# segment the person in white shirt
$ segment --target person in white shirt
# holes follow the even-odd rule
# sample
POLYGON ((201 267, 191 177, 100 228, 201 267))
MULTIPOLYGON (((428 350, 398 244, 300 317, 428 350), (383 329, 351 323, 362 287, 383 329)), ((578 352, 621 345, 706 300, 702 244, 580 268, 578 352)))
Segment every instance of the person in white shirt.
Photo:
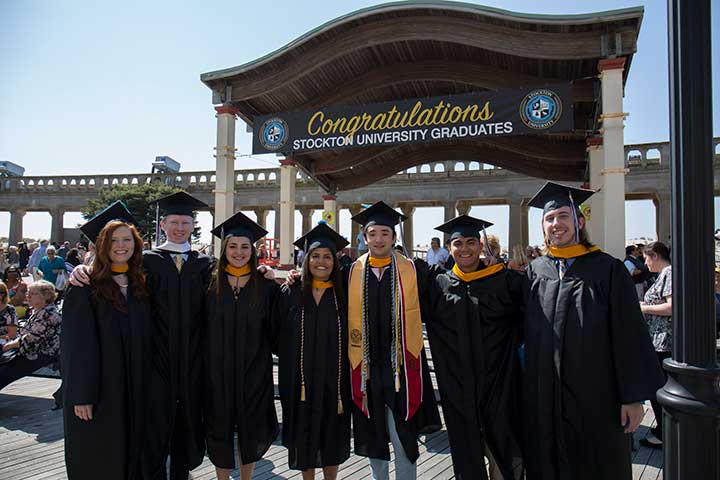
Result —
POLYGON ((431 240, 431 247, 427 253, 427 262, 430 266, 434 265, 438 265, 444 267, 449 257, 448 251, 440 246, 440 239, 434 236, 431 240))

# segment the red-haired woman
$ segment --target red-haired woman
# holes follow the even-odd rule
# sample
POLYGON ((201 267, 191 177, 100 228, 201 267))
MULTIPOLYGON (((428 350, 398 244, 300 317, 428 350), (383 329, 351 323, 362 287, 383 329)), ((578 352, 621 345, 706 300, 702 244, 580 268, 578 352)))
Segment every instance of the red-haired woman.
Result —
POLYGON ((80 228, 95 243, 97 251, 88 287, 72 287, 68 292, 63 307, 63 329, 61 337, 61 359, 64 395, 65 457, 68 476, 70 480, 102 478, 106 479, 127 480, 139 478, 139 456, 143 423, 145 371, 148 371, 151 325, 143 267, 142 242, 129 213, 120 202, 116 202, 80 228))

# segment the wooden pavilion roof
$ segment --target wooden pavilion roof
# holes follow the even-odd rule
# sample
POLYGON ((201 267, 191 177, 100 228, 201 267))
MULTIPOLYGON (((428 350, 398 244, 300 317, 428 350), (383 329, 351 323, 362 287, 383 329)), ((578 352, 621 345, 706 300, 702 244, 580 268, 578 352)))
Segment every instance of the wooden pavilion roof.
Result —
POLYGON ((413 1, 383 4, 360 10, 326 23, 277 50, 248 64, 200 75, 203 82, 212 89, 214 104, 231 104, 238 108, 240 117, 252 127, 256 116, 328 106, 361 104, 509 88, 516 88, 572 81, 576 129, 571 133, 482 138, 409 145, 322 151, 294 155, 297 164, 330 192, 359 188, 418 164, 449 160, 475 160, 533 176, 558 180, 583 180, 586 174, 585 137, 598 131, 599 92, 598 61, 604 58, 625 57, 625 79, 636 47, 644 9, 640 7, 577 15, 530 15, 465 3, 434 1, 413 1))

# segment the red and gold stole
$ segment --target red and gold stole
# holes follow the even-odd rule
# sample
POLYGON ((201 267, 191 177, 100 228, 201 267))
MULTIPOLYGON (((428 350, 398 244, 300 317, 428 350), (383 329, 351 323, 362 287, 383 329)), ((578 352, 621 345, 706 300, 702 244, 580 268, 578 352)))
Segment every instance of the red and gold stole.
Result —
MULTIPOLYGON (((400 374, 404 375, 406 388, 406 421, 414 416, 421 404, 423 388, 421 366, 421 354, 423 346, 422 327, 415 266, 413 262, 401 255, 394 255, 391 260, 391 278, 393 305, 393 339, 397 339, 393 344, 392 354, 396 391, 400 391, 400 374)), ((370 377, 369 364, 369 343, 367 293, 366 280, 370 266, 368 260, 369 254, 364 254, 351 267, 348 294, 349 303, 348 308, 349 354, 353 400, 365 415, 369 417, 366 386, 370 377)))

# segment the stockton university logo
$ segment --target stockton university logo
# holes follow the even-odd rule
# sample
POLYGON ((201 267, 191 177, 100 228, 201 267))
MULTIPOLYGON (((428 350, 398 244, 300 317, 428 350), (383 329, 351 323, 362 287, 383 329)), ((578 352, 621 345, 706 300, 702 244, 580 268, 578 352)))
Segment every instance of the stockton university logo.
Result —
POLYGON ((521 102, 519 112, 521 120, 527 127, 538 130, 547 129, 556 124, 562 115, 562 103, 559 97, 555 92, 545 89, 539 89, 531 92, 526 95, 521 102))
POLYGON ((264 149, 274 151, 278 150, 284 146, 288 138, 289 130, 287 123, 283 120, 274 116, 263 123, 259 133, 259 140, 264 149))

